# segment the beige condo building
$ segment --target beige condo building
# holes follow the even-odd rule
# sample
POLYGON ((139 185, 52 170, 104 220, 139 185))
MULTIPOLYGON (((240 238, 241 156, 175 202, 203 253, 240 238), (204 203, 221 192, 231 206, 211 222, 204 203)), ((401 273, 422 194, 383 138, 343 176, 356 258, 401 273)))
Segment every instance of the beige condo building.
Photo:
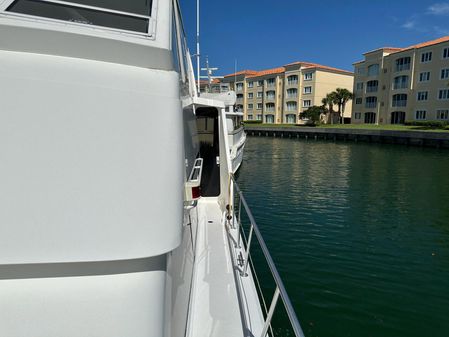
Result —
MULTIPOLYGON (((244 120, 259 120, 265 123, 272 123, 279 124, 283 123, 296 124, 301 113, 314 105, 322 105, 321 101, 327 94, 338 88, 345 88, 352 91, 353 85, 353 73, 347 71, 307 62, 296 62, 281 67, 260 71, 246 70, 225 76, 222 82, 230 84, 231 90, 235 90, 237 95, 237 109, 244 112, 244 120)), ((344 116, 350 119, 352 110, 352 102, 347 103, 344 116)))
POLYGON ((352 119, 352 123, 359 124, 363 123, 372 124, 403 124, 407 121, 448 121, 449 117, 449 35, 442 38, 422 43, 406 48, 396 48, 386 47, 365 53, 363 61, 355 63, 354 100, 352 119))

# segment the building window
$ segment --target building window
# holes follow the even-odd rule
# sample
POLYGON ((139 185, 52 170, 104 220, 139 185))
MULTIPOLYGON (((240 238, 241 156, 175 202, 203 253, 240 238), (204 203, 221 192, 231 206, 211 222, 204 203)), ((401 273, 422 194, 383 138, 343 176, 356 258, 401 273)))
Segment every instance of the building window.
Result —
POLYGON ((263 106, 263 104, 261 103, 257 103, 257 110, 262 110, 263 106))
POLYGON ((238 101, 240 100, 243 100, 243 94, 238 94, 237 93, 236 98, 238 101))
POLYGON ((259 87, 263 86, 264 81, 263 80, 259 80, 257 83, 258 88, 259 87))
POLYGON ((253 93, 248 93, 248 99, 253 99, 254 95, 253 93))
POLYGON ((236 105, 236 111, 239 112, 243 112, 243 105, 236 105))
POLYGON ((296 122, 296 115, 292 114, 288 114, 286 117, 286 123, 291 124, 295 124, 296 122))
POLYGON ((368 76, 377 76, 379 73, 379 64, 375 64, 368 66, 368 76))
POLYGON ((257 114, 256 118, 258 119, 256 120, 262 120, 262 114, 257 114))
POLYGON ((298 83, 298 76, 296 75, 292 75, 287 77, 287 84, 290 85, 297 85, 298 83))
POLYGON ((393 111, 391 115, 391 124, 404 124, 405 122, 405 117, 406 113, 403 111, 393 111))
POLYGON ((430 72, 422 72, 420 73, 419 82, 426 82, 430 81, 430 72))
POLYGON ((424 63, 431 62, 432 58, 432 52, 426 52, 421 54, 421 63, 424 63))
POLYGON ((296 88, 292 88, 287 90, 287 98, 296 98, 298 95, 298 90, 296 88))
POLYGON ((401 89, 405 89, 408 87, 408 83, 409 77, 407 76, 398 76, 394 78, 393 88, 394 90, 401 89))
POLYGON ((313 79, 313 73, 309 72, 311 73, 305 73, 304 75, 304 79, 305 81, 309 81, 313 79))
POLYGON ((366 92, 368 93, 373 92, 377 92, 378 90, 378 84, 379 82, 377 80, 367 81, 366 92))
POLYGON ((243 83, 237 83, 236 86, 236 90, 238 91, 242 91, 243 89, 243 83))
POLYGON ((364 85, 364 83, 363 82, 359 82, 357 83, 356 84, 356 91, 363 91, 364 85))
POLYGON ((362 119, 361 118, 361 112, 355 112, 354 118, 358 120, 362 119))
POLYGON ((304 87, 304 94, 311 94, 312 92, 312 87, 310 86, 306 86, 308 87, 304 87))
POLYGON ((248 104, 248 110, 253 110, 253 104, 248 104))
POLYGON ((267 86, 268 86, 270 87, 275 86, 275 78, 270 78, 268 79, 267 80, 267 86))
POLYGON ((441 100, 449 100, 449 89, 443 89, 439 90, 439 92, 438 99, 441 100))
POLYGON ((272 100, 276 99, 275 98, 275 91, 267 91, 266 94, 266 98, 272 100))
POLYGON ((420 101, 427 101, 428 99, 428 91, 421 91, 423 92, 418 92, 417 96, 417 100, 420 101))
POLYGON ((357 67, 356 69, 356 73, 360 75, 363 75, 365 72, 365 68, 363 67, 357 67))
POLYGON ((425 120, 426 118, 426 110, 418 110, 417 112, 416 110, 415 119, 418 120, 425 120))
POLYGON ((257 92, 257 98, 263 98, 263 92, 257 92))
POLYGON ((441 77, 439 78, 444 79, 448 79, 449 77, 449 68, 445 68, 447 69, 442 69, 441 72, 441 77))
POLYGON ((297 111, 297 102, 293 101, 289 102, 288 101, 286 105, 287 107, 287 111, 297 111))
POLYGON ((375 108, 377 105, 377 97, 372 96, 370 97, 366 97, 365 102, 365 107, 368 108, 375 108))
POLYGON ((444 48, 443 51, 443 59, 445 59, 449 58, 449 46, 448 48, 444 48))
POLYGON ((441 120, 448 120, 449 116, 449 110, 447 109, 443 109, 441 110, 437 110, 436 117, 436 119, 441 120))
POLYGON ((270 112, 274 112, 275 110, 275 104, 273 103, 267 103, 266 106, 265 111, 270 112))
POLYGON ((253 120, 253 115, 248 115, 248 119, 247 117, 248 120, 253 120))
POLYGON ((396 60, 396 72, 408 70, 410 70, 411 61, 411 57, 404 57, 396 60))
POLYGON ((274 124, 274 115, 267 115, 266 118, 266 123, 270 124, 274 124))
POLYGON ((364 122, 367 124, 375 124, 376 122, 376 113, 372 112, 366 112, 364 116, 364 122))
POLYGON ((253 88, 254 87, 254 83, 255 82, 251 81, 247 83, 247 87, 249 88, 253 88))
POLYGON ((407 94, 395 94, 397 95, 393 95, 392 102, 392 107, 406 107, 407 105, 407 94))
POLYGON ((362 104, 363 100, 360 96, 359 98, 357 98, 355 99, 355 103, 359 105, 362 104))
POLYGON ((303 107, 311 107, 311 100, 304 100, 303 103, 303 107))

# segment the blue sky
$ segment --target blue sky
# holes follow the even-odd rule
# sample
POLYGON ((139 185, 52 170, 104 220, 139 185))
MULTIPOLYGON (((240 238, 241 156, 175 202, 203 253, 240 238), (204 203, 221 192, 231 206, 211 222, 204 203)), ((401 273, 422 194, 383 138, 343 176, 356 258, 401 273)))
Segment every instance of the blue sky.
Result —
MULTIPOLYGON (((321 0, 310 1, 298 0, 279 0, 275 1, 261 0, 201 0, 201 46, 203 59, 208 54, 211 65, 220 68, 219 73, 222 75, 234 72, 235 58, 239 69, 252 69, 257 70, 279 66, 296 61, 308 61, 353 71, 352 63, 362 59, 362 53, 384 46, 404 47, 443 36, 449 35, 449 1, 405 0, 346 0, 341 1, 321 0)), ((193 54, 195 50, 196 16, 196 0, 180 0, 190 48, 193 54)))

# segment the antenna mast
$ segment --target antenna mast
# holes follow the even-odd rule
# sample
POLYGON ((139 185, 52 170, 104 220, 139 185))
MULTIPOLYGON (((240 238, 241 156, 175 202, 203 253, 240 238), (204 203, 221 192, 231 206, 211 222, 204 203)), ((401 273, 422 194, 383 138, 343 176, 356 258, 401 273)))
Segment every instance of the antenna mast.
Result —
POLYGON ((200 92, 200 0, 197 0, 197 35, 196 48, 197 68, 197 79, 198 95, 200 92))

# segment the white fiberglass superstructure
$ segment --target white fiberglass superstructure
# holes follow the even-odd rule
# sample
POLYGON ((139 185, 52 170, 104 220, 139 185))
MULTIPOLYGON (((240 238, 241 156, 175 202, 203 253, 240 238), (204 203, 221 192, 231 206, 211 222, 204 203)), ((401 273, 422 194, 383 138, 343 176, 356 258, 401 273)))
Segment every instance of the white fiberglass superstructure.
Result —
POLYGON ((187 49, 177 1, 161 0, 0 0, 0 254, 0 336, 70 337, 75 336, 135 337, 156 336, 176 337, 265 335, 270 332, 271 311, 280 295, 285 304, 296 335, 303 335, 289 300, 255 222, 232 176, 238 168, 230 157, 239 158, 230 138, 243 129, 230 128, 228 103, 218 97, 202 97, 197 94, 190 56, 187 49), (272 308, 261 305, 250 262, 251 238, 260 242, 276 282, 272 308), (251 220, 248 241, 241 236, 245 210, 251 220))

